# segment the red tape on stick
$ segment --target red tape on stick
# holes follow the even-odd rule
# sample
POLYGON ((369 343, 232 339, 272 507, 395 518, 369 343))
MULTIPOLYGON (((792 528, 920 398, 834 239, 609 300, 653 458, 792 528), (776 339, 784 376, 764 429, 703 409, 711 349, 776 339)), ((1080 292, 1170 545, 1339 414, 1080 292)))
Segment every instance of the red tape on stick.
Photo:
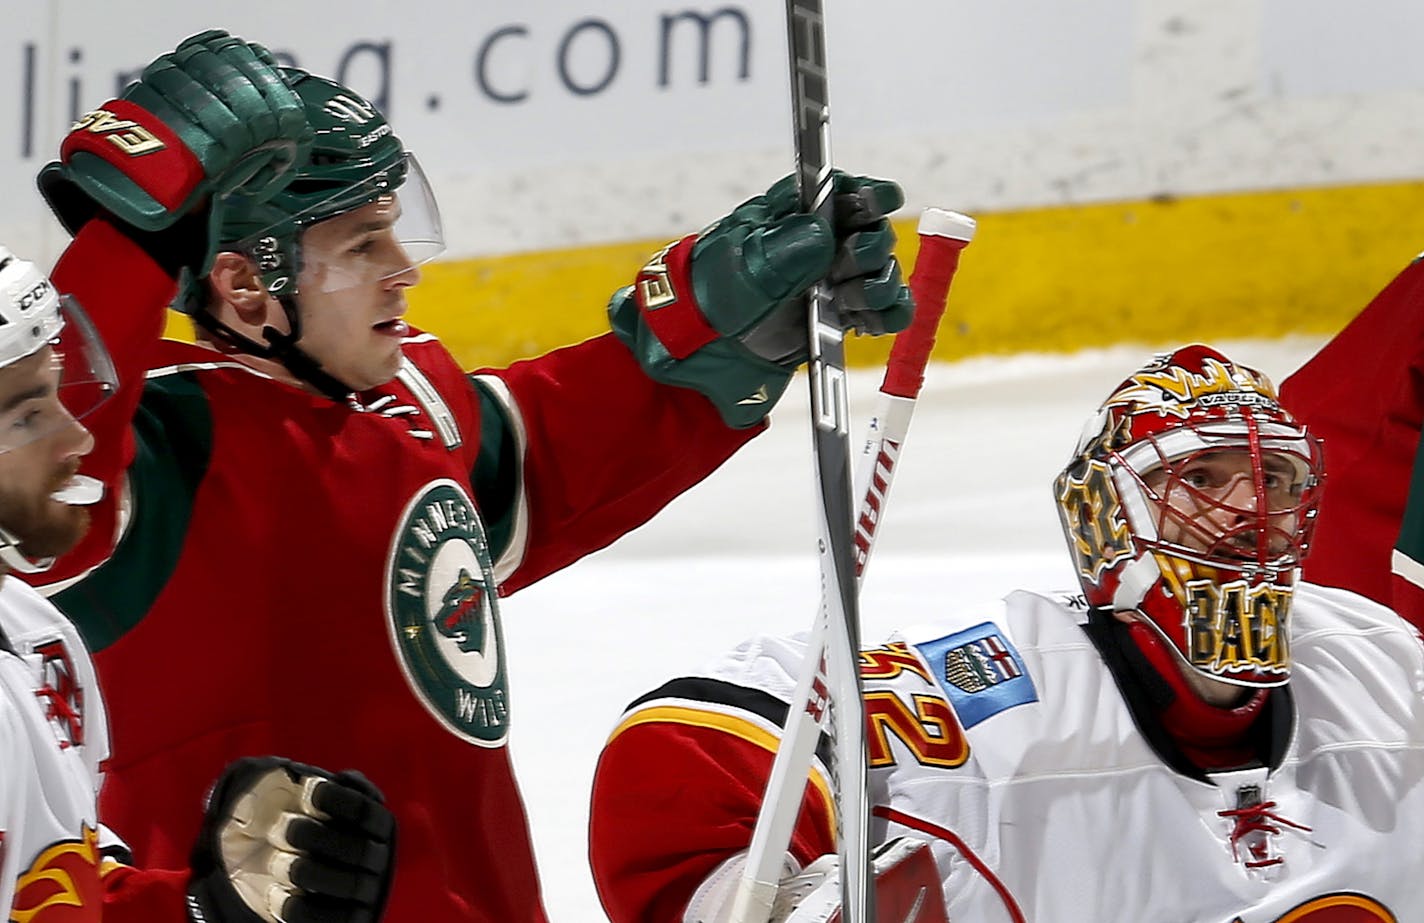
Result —
POLYGON ((910 325, 897 335, 891 350, 881 391, 897 397, 916 398, 922 387, 925 368, 935 344, 938 327, 946 308, 949 289, 958 267, 961 252, 973 238, 976 228, 974 219, 956 212, 929 207, 922 214, 918 228, 920 247, 909 285, 917 307, 910 325))

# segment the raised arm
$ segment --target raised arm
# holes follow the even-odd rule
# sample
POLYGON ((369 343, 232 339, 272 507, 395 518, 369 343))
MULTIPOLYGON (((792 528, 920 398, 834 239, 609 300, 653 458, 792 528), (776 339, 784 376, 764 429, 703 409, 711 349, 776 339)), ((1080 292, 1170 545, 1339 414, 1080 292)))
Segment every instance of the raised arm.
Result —
POLYGON ((86 421, 97 441, 84 470, 107 484, 106 501, 94 509, 94 522, 86 541, 45 577, 51 583, 81 573, 104 559, 112 549, 123 473, 136 458, 131 428, 151 356, 163 329, 166 308, 181 284, 198 285, 215 251, 213 232, 224 203, 235 197, 258 198, 274 193, 285 181, 286 168, 311 141, 304 111, 265 49, 217 30, 186 39, 173 53, 157 58, 123 94, 82 118, 62 143, 59 160, 42 169, 38 185, 58 218, 75 237, 58 262, 52 278, 59 291, 76 297, 94 322, 119 372, 119 393, 86 421))
POLYGON ((647 520, 676 496, 701 480, 767 424, 764 420, 807 355, 806 317, 798 297, 816 280, 827 276, 834 283, 846 327, 875 335, 906 327, 914 308, 893 252, 894 236, 886 216, 904 201, 899 187, 890 181, 837 174, 835 222, 797 212, 794 184, 789 176, 703 231, 669 245, 651 259, 631 285, 615 293, 608 309, 614 333, 507 368, 475 375, 485 424, 474 481, 483 512, 492 523, 509 522, 502 560, 506 591, 517 589, 607 544, 647 520))

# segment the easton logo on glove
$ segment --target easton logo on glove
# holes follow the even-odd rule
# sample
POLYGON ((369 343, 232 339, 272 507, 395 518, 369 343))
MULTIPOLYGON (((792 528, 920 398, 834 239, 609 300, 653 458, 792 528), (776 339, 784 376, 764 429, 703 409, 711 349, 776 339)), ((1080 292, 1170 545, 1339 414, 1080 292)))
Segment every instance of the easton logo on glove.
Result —
POLYGON ((653 256, 640 272, 636 282, 640 303, 645 311, 658 309, 677 300, 677 294, 673 287, 665 258, 674 245, 669 244, 653 256))
POLYGON ((86 131, 103 137, 125 154, 133 157, 165 149, 166 145, 150 131, 135 121, 122 118, 103 108, 86 113, 72 128, 71 132, 86 131))
POLYGON ((648 327, 673 358, 681 360, 721 336, 696 304, 690 273, 690 258, 698 235, 690 235, 658 252, 641 270, 636 281, 637 303, 648 327), (680 292, 690 297, 681 297, 680 292))

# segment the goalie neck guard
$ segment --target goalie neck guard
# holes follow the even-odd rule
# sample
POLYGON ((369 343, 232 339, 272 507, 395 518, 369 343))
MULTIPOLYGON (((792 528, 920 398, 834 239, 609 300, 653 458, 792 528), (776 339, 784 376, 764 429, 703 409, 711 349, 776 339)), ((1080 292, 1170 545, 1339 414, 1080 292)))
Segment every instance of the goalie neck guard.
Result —
POLYGON ((1136 613, 1170 643, 1190 669, 1209 678, 1252 688, 1281 685, 1290 679, 1289 612, 1299 565, 1308 548, 1323 479, 1320 443, 1280 405, 1274 386, 1262 373, 1236 364, 1208 346, 1192 345, 1158 356, 1119 385, 1090 420, 1067 467, 1054 482, 1057 507, 1077 573, 1090 607, 1136 613))

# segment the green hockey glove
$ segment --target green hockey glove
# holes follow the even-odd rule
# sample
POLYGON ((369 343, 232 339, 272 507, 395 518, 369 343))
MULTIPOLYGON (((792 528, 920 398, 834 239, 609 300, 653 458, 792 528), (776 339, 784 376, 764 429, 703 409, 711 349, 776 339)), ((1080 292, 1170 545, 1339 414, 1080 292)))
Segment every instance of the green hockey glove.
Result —
POLYGON ((726 423, 739 428, 754 425, 766 416, 807 354, 808 336, 802 296, 813 283, 824 278, 832 285, 842 326, 872 335, 898 331, 908 324, 914 307, 892 252, 895 238, 886 216, 903 204, 903 193, 894 182, 836 172, 834 176, 834 224, 799 212, 794 177, 786 177, 703 232, 669 245, 644 267, 634 285, 617 292, 608 307, 613 328, 654 380, 701 391, 713 401, 726 423))
POLYGON ((142 232, 164 231, 207 199, 239 194, 259 201, 279 191, 290 178, 287 169, 306 155, 313 135, 299 97, 288 87, 267 49, 214 29, 186 39, 174 52, 157 57, 122 95, 80 119, 61 145, 60 160, 45 166, 39 177, 40 191, 71 234, 101 210, 142 232))

